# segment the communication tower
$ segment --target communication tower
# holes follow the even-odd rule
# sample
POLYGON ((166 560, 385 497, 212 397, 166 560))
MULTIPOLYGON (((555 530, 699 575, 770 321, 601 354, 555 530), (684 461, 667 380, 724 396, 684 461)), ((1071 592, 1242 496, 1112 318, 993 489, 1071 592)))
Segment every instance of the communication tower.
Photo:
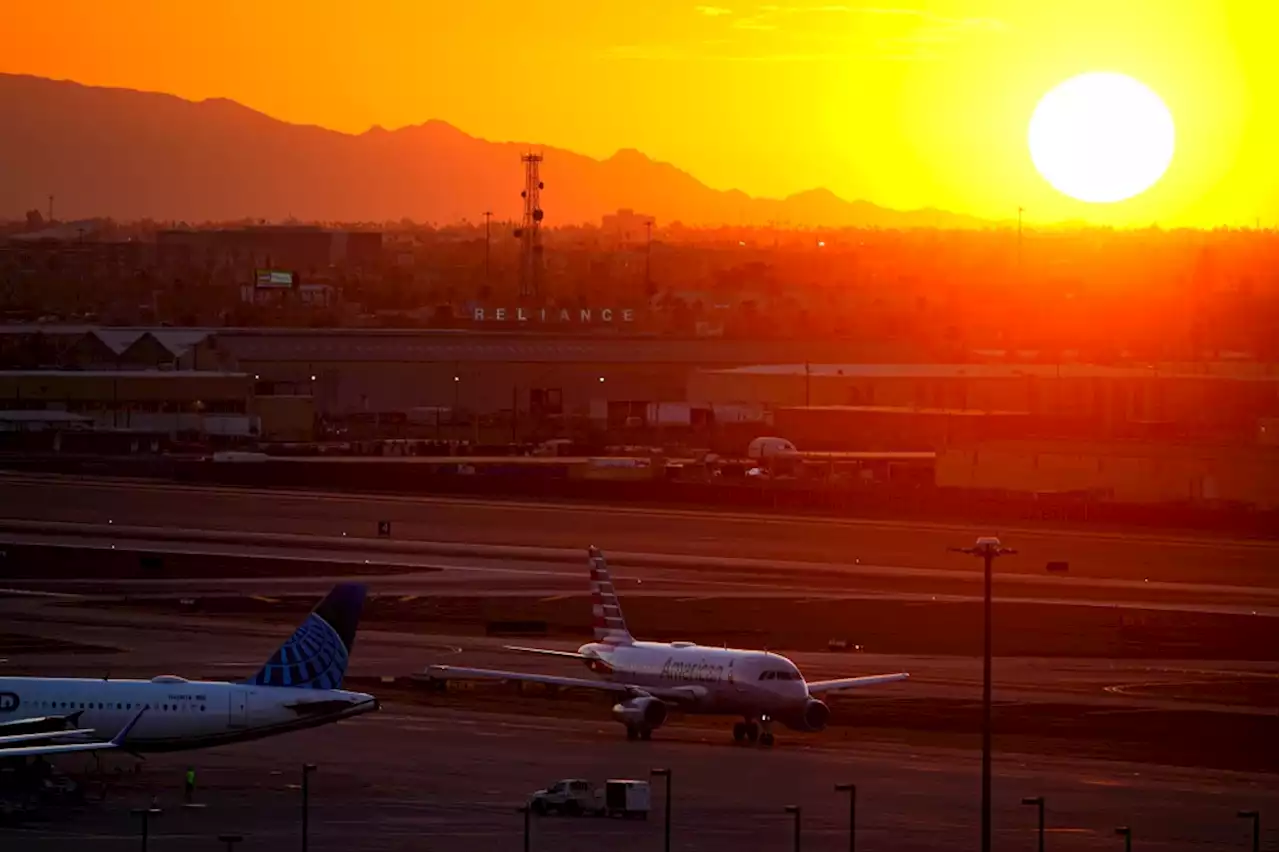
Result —
POLYGON ((525 188, 521 194, 524 201, 522 225, 515 233, 522 245, 520 280, 520 297, 525 298, 537 297, 540 293, 540 282, 542 267, 541 223, 544 215, 540 205, 540 191, 544 186, 539 175, 539 168, 544 156, 540 154, 529 153, 522 156, 525 172, 525 188))

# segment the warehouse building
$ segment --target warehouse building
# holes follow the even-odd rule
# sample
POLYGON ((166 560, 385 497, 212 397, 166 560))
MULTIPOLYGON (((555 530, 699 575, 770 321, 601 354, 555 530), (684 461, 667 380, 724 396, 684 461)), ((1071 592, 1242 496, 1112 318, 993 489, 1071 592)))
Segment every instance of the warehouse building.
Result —
POLYGON ((1172 503, 1234 504, 1275 511, 1280 483, 1277 478, 1278 460, 1275 446, 1239 447, 1158 442, 996 441, 947 446, 937 454, 934 482, 942 487, 1026 493, 1052 497, 1070 496, 1112 502, 1157 504, 1172 503))
MULTIPOLYGON (((697 371, 690 380, 687 398, 692 404, 721 403, 755 404, 770 409, 829 407, 832 424, 842 412, 845 419, 860 411, 868 421, 875 415, 926 415, 938 419, 938 439, 946 434, 943 427, 963 428, 958 420, 977 417, 979 425, 1000 426, 1003 437, 1014 437, 1009 428, 1024 428, 1030 434, 1058 434, 1094 438, 1185 438, 1252 442, 1261 422, 1277 415, 1277 366, 1257 363, 1136 366, 963 364, 801 364, 762 365, 697 371), (1022 427, 1002 422, 1020 416, 1022 427)), ((813 415, 806 426, 815 437, 837 431, 813 415)))

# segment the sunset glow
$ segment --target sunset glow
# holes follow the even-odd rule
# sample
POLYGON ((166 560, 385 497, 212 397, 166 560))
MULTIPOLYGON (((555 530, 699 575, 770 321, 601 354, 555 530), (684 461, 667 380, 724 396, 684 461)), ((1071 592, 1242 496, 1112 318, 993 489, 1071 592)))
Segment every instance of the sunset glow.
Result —
POLYGON ((100 4, 74 1, 53 7, 14 3, 0 32, 0 70, 176 94, 189 99, 225 97, 283 120, 360 133, 375 125, 391 128, 440 119, 486 139, 537 142, 603 158, 628 147, 672 164, 714 187, 776 198, 822 186, 841 196, 903 209, 931 207, 1008 220, 1021 205, 1030 221, 1080 220, 1119 225, 1274 225, 1277 207, 1277 10, 1275 4, 1237 2, 946 0, 867 4, 611 3, 565 0, 537 7, 499 0, 466 4, 379 1, 354 8, 334 2, 100 4), (1066 196, 1041 177, 1027 153, 1027 127, 1042 96, 1064 80, 1099 67, 1132 76, 1160 95, 1178 124, 1177 155, 1159 183, 1127 200, 1100 206, 1066 196))

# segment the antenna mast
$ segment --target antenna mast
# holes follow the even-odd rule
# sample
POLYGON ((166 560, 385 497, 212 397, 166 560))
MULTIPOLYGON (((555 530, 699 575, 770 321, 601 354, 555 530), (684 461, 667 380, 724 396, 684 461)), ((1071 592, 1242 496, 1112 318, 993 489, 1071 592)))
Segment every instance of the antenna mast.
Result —
POLYGON ((525 188, 521 193, 524 203, 522 224, 515 234, 522 240, 522 260, 520 278, 520 295, 522 299, 531 299, 540 295, 540 282, 542 266, 541 224, 544 214, 540 204, 540 191, 544 186, 539 175, 539 166, 543 159, 541 154, 528 153, 522 156, 525 172, 525 188))

